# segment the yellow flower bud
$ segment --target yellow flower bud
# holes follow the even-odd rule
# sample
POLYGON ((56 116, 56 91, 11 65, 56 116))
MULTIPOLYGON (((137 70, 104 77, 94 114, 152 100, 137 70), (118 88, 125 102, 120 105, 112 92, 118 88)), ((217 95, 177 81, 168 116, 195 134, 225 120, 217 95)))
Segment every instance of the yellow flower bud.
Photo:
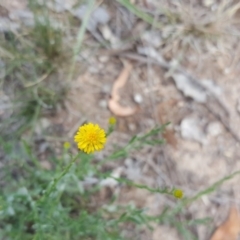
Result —
POLYGON ((71 146, 72 145, 68 142, 64 142, 63 146, 65 150, 66 149, 69 149, 71 146))
POLYGON ((174 197, 180 199, 182 198, 184 194, 182 190, 180 189, 175 189, 173 192, 174 197))
POLYGON ((109 124, 111 125, 115 125, 116 123, 116 118, 114 117, 110 117, 109 120, 109 124))

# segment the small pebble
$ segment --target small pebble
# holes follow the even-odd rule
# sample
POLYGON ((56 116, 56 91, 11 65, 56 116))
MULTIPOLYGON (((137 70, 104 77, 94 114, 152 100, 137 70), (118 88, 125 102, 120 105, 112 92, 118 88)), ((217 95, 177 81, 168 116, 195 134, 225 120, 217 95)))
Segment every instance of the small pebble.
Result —
POLYGON ((104 99, 103 99, 99 101, 99 107, 100 107, 104 109, 106 109, 108 104, 107 105, 107 101, 104 99))
POLYGON ((143 99, 141 95, 139 94, 135 94, 134 97, 134 101, 139 104, 143 102, 143 99))
POLYGON ((107 84, 104 84, 102 87, 101 91, 106 94, 109 94, 111 91, 111 86, 107 84))
POLYGON ((180 128, 182 138, 188 140, 193 140, 198 142, 202 144, 206 144, 207 142, 207 140, 204 132, 203 131, 203 127, 201 123, 201 119, 197 118, 199 117, 192 116, 188 116, 181 121, 180 128))

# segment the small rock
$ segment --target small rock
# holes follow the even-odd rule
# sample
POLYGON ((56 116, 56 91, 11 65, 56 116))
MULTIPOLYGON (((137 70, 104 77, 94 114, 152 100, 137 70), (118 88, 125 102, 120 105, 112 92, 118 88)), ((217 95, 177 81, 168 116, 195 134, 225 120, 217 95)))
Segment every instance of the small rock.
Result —
POLYGON ((231 69, 229 68, 225 68, 224 70, 224 74, 227 75, 229 75, 231 73, 231 69))
POLYGON ((184 75, 179 73, 176 73, 172 76, 178 89, 183 92, 186 97, 190 97, 196 101, 197 102, 203 103, 206 102, 207 97, 207 93, 203 87, 198 83, 193 82, 193 81, 184 75))
POLYGON ((139 104, 143 102, 143 99, 141 95, 139 94, 135 94, 134 97, 134 101, 139 104))
POLYGON ((211 80, 194 81, 189 77, 186 75, 180 73, 176 73, 172 75, 172 76, 178 89, 183 92, 183 93, 186 97, 190 97, 196 101, 196 102, 205 103, 208 95, 219 96, 222 94, 222 89, 211 80))
POLYGON ((207 132, 210 137, 215 137, 221 134, 223 130, 222 125, 218 122, 212 122, 208 124, 207 128, 207 132))
POLYGON ((104 84, 102 87, 101 91, 105 94, 110 94, 111 90, 111 86, 107 84, 104 84))
POLYGON ((103 99, 99 101, 99 106, 104 109, 106 109, 108 105, 107 101, 104 99, 103 99))
POLYGON ((194 140, 202 144, 206 144, 206 137, 202 129, 202 127, 203 127, 201 122, 200 119, 199 119, 195 117, 188 117, 184 119, 183 119, 180 126, 181 133, 182 137, 188 140, 194 140))

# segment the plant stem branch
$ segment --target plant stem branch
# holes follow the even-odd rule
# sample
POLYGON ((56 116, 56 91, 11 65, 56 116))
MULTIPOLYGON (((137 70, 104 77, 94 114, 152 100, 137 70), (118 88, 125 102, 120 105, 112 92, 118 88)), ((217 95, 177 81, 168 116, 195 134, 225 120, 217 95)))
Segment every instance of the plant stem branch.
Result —
POLYGON ((81 26, 78 33, 76 46, 74 47, 73 58, 69 73, 68 80, 69 81, 71 81, 73 76, 77 59, 77 57, 80 51, 83 41, 87 26, 88 22, 90 18, 91 13, 95 3, 95 0, 88 0, 88 5, 86 13, 81 25, 81 26))

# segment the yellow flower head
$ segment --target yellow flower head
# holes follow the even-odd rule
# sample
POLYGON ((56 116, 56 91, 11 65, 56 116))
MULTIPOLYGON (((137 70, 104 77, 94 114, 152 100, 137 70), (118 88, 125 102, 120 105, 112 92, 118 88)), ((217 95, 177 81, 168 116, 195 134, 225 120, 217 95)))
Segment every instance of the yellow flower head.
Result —
POLYGON ((69 149, 71 146, 72 145, 68 142, 64 142, 63 146, 65 150, 66 149, 69 149))
POLYGON ((182 198, 184 194, 182 190, 180 189, 175 189, 173 192, 174 197, 180 199, 182 198))
POLYGON ((109 124, 111 125, 115 125, 116 123, 116 118, 114 117, 110 117, 109 120, 109 124))
POLYGON ((84 126, 79 127, 78 131, 74 137, 74 140, 77 144, 79 149, 88 154, 98 151, 103 149, 106 142, 106 134, 104 130, 100 128, 98 124, 89 123, 87 124, 82 125, 84 126))

